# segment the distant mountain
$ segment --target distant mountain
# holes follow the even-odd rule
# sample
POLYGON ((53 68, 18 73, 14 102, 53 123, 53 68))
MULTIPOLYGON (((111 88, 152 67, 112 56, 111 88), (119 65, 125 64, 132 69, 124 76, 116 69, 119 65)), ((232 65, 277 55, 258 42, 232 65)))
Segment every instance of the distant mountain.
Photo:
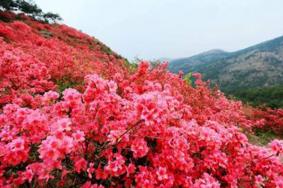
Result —
POLYGON ((191 72, 199 72, 203 74, 205 80, 209 79, 214 84, 218 84, 222 90, 228 92, 240 89, 244 89, 262 87, 266 87, 283 84, 283 36, 250 47, 245 49, 234 52, 226 52, 222 50, 213 50, 206 52, 187 58, 178 59, 170 61, 169 68, 172 72, 177 72, 181 70, 186 73, 191 72))
POLYGON ((158 59, 154 60, 156 61, 165 62, 169 62, 173 59, 169 58, 163 57, 158 59))
POLYGON ((169 65, 169 69, 174 72, 179 72, 177 71, 181 70, 185 72, 189 72, 195 65, 205 64, 219 59, 227 57, 229 54, 229 53, 222 50, 216 49, 215 50, 211 50, 188 58, 180 58, 182 59, 171 60, 169 65))

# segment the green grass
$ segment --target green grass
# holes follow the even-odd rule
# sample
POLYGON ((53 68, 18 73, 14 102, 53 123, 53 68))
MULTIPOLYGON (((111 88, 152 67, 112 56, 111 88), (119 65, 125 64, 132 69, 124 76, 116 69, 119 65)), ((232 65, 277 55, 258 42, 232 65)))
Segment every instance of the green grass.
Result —
POLYGON ((59 87, 57 88, 60 93, 62 93, 65 89, 70 88, 76 88, 76 86, 79 86, 84 84, 81 82, 77 82, 69 80, 71 79, 63 78, 65 79, 58 80, 56 81, 56 85, 59 87))
POLYGON ((277 136, 273 131, 269 130, 257 129, 252 133, 248 133, 246 134, 250 142, 250 143, 261 146, 264 146, 271 142, 273 140, 277 138, 278 138, 278 134, 277 136))

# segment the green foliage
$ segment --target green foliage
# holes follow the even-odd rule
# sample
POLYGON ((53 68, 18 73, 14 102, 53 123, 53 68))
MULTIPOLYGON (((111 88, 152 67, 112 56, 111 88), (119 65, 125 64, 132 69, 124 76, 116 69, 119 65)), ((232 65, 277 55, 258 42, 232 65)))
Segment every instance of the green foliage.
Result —
POLYGON ((39 34, 45 38, 47 38, 47 39, 52 37, 53 35, 50 31, 46 30, 42 30, 38 32, 41 33, 39 34))
POLYGON ((42 21, 48 22, 48 23, 62 20, 62 18, 57 14, 49 12, 45 13, 32 1, 31 0, 25 1, 27 0, 1 0, 0 3, 0 11, 14 11, 18 12, 19 11, 24 13, 32 17, 37 20, 42 21))
POLYGON ((63 19, 58 15, 60 14, 50 13, 52 12, 48 12, 44 14, 43 17, 46 23, 47 22, 53 22, 60 21, 63 19))
POLYGON ((159 66, 162 62, 158 60, 154 61, 150 61, 150 64, 152 68, 155 68, 159 66))
POLYGON ((112 52, 111 48, 109 48, 109 47, 105 45, 101 45, 101 50, 107 54, 109 55, 113 54, 113 50, 112 52))
POLYGON ((192 85, 192 72, 188 72, 190 73, 185 74, 183 80, 184 78, 184 80, 188 85, 192 85))
POLYGON ((80 82, 70 81, 72 80, 68 78, 64 78, 60 80, 56 80, 56 85, 59 87, 57 88, 60 93, 62 93, 65 89, 70 88, 75 88, 76 86, 80 86, 84 84, 80 82))
POLYGON ((277 136, 272 130, 256 129, 253 133, 247 134, 249 141, 253 144, 259 145, 262 146, 266 145, 273 140, 277 138, 278 138, 278 134, 277 136))
POLYGON ((39 16, 42 12, 42 11, 37 5, 32 3, 32 2, 29 1, 29 2, 21 0, 16 0, 15 2, 17 6, 16 8, 23 12, 27 14, 30 14, 35 16, 39 16))
POLYGON ((1 0, 0 3, 0 8, 7 10, 14 10, 15 8, 16 7, 17 7, 16 1, 10 0, 1 0))
POLYGON ((125 64, 129 71, 130 72, 132 73, 135 72, 138 66, 139 65, 135 62, 129 62, 126 58, 125 63, 125 64))
MULTIPOLYGON (((266 86, 274 86, 283 84, 283 63, 282 59, 283 53, 282 54, 283 44, 283 36, 276 38, 245 49, 234 52, 225 52, 217 50, 203 53, 186 58, 172 60, 169 65, 169 70, 176 73, 181 69, 184 73, 193 72, 198 72, 202 74, 204 81, 209 80, 212 86, 217 85, 223 93, 231 94, 252 104, 257 106, 258 105, 265 104, 274 108, 282 107, 282 97, 274 96, 277 91, 270 91, 264 87, 266 86), (250 91, 250 88, 263 88, 263 90, 250 91), (257 94, 263 92, 265 94, 257 94)), ((278 93, 282 96, 282 92, 278 93)))
POLYGON ((283 108, 283 85, 278 85, 280 86, 268 87, 258 88, 254 88, 239 90, 235 90, 231 92, 229 92, 229 94, 235 96, 236 98, 241 100, 254 106, 265 106, 273 108, 283 108))

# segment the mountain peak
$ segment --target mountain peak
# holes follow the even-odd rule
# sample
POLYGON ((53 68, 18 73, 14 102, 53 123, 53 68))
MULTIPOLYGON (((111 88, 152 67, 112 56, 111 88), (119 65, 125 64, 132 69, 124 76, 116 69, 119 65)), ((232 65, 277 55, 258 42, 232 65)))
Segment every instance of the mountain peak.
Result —
POLYGON ((227 52, 221 49, 214 49, 210 50, 203 52, 197 55, 207 55, 216 54, 220 54, 227 53, 227 52))
POLYGON ((233 52, 227 52, 217 49, 207 51, 187 58, 172 60, 169 65, 169 69, 174 72, 181 70, 185 73, 192 72, 199 72, 203 74, 204 78, 211 80, 211 83, 218 84, 223 91, 229 91, 236 90, 240 88, 260 87, 267 86, 272 86, 280 84, 283 84, 283 35, 274 39, 263 42, 244 49, 233 52))

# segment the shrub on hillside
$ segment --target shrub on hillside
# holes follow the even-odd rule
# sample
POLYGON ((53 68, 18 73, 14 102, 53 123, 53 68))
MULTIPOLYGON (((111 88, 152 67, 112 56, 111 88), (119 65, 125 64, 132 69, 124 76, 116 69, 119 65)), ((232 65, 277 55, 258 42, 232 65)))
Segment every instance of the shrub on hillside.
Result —
MULTIPOLYGON (((59 93, 52 91, 30 98, 33 108, 22 107, 15 104, 8 104, 3 108, 3 112, 0 116, 1 138, 0 144, 2 153, 0 157, 2 173, 1 180, 1 186, 30 184, 34 186, 74 186, 93 187, 97 186, 154 187, 174 187, 178 186, 189 187, 200 187, 204 186, 215 187, 223 186, 228 187, 263 185, 270 187, 279 187, 283 176, 283 167, 278 157, 282 154, 283 146, 281 142, 271 144, 271 149, 250 145, 246 137, 232 121, 223 122, 221 113, 229 115, 229 107, 226 111, 212 112, 206 112, 200 115, 207 115, 212 118, 198 123, 191 106, 185 103, 179 93, 173 89, 170 84, 162 84, 156 80, 144 81, 142 85, 131 84, 125 80, 120 83, 110 80, 105 80, 93 73, 85 78, 86 88, 83 94, 74 89, 66 89, 61 97, 59 93)), ((142 64, 132 78, 141 80, 149 74, 146 64, 142 64)), ((219 102, 230 103, 220 96, 219 102)))
POLYGON ((24 23, 17 21, 6 23, 0 22, 0 176, 0 187, 136 187, 213 187, 282 187, 283 175, 283 165, 281 161, 283 146, 282 141, 275 140, 266 147, 261 147, 250 144, 241 130, 250 130, 257 120, 249 119, 244 113, 240 102, 228 100, 219 90, 210 90, 207 83, 203 82, 199 73, 191 75, 196 79, 194 88, 183 79, 182 74, 176 75, 168 72, 164 63, 151 68, 147 62, 141 62, 137 68, 131 68, 113 53, 106 53, 97 42, 90 37, 66 26, 43 24, 27 18, 24 23), (42 36, 42 30, 53 34, 48 37, 42 36))

